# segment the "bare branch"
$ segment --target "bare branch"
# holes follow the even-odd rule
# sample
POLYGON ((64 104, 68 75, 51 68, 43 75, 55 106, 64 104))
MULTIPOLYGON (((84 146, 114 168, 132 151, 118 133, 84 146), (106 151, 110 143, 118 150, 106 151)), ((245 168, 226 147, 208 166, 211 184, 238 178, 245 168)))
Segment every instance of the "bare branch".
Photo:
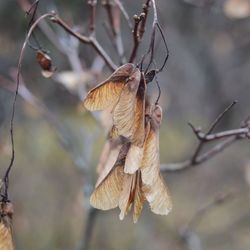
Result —
MULTIPOLYGON (((114 45, 116 51, 119 57, 120 63, 120 64, 124 64, 127 61, 125 56, 124 47, 121 35, 120 24, 120 9, 117 5, 113 5, 110 0, 105 0, 107 1, 103 1, 103 5, 106 10, 109 22, 109 25, 111 29, 111 34, 110 38, 111 38, 112 45, 114 45)), ((108 30, 107 26, 104 27, 108 30)))
POLYGON ((76 32, 62 20, 59 16, 54 14, 50 19, 55 23, 56 23, 62 27, 63 29, 83 43, 92 45, 93 47, 96 51, 103 59, 111 70, 114 71, 117 67, 113 62, 112 60, 99 43, 96 39, 95 37, 91 36, 87 37, 82 35, 77 32, 76 32))
POLYGON ((134 15, 134 27, 132 33, 133 33, 133 37, 134 43, 132 51, 130 57, 129 62, 133 62, 135 60, 138 49, 144 33, 145 31, 145 27, 148 14, 148 12, 150 5, 150 0, 147 0, 145 4, 143 5, 143 9, 140 15, 134 15))
POLYGON ((89 22, 89 30, 91 35, 94 35, 95 31, 96 19, 96 8, 97 0, 88 0, 88 4, 90 7, 90 13, 91 11, 89 22))
MULTIPOLYGON (((243 123, 241 127, 236 129, 224 131, 212 134, 205 133, 201 132, 201 128, 195 128, 191 123, 190 125, 194 133, 200 142, 191 158, 183 162, 166 164, 161 165, 161 172, 171 172, 184 170, 198 165, 210 159, 231 145, 235 142, 243 139, 250 138, 250 120, 248 117, 243 123), (210 149, 204 153, 200 154, 202 148, 205 144, 209 142, 213 142, 219 140, 221 140, 224 139, 222 142, 217 144, 210 149)), ((235 104, 234 101, 230 106, 225 109, 215 120, 210 127, 209 131, 211 132, 222 118, 235 104)))

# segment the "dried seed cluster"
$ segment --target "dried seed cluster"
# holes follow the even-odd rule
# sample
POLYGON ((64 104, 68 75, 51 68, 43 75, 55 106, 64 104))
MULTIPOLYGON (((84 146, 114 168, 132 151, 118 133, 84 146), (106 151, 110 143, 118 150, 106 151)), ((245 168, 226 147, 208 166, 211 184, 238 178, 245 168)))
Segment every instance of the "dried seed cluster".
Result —
POLYGON ((146 97, 146 91, 147 87, 144 75, 135 65, 128 63, 119 68, 106 80, 88 92, 87 96, 84 101, 85 108, 92 111, 110 109, 112 110, 113 125, 110 133, 110 137, 104 147, 97 170, 99 177, 96 184, 95 189, 91 196, 90 201, 92 206, 99 209, 106 210, 114 208, 118 206, 121 209, 120 216, 121 221, 133 206, 133 221, 137 222, 145 201, 148 201, 153 213, 165 215, 168 214, 172 207, 171 197, 162 177, 159 168, 160 163, 159 158, 159 130, 162 118, 162 108, 158 105, 151 105, 146 97))

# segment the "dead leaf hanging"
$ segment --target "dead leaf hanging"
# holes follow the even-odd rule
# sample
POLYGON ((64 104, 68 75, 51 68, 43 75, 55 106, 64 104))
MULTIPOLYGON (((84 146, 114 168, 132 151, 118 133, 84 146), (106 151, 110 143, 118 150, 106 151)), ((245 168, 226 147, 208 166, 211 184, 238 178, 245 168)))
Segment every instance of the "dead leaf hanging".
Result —
POLYGON ((140 147, 142 147, 144 142, 145 132, 144 134, 145 101, 145 97, 146 85, 144 77, 138 70, 138 74, 132 79, 126 85, 122 91, 119 99, 115 107, 113 112, 113 116, 114 126, 117 131, 117 134, 125 137, 130 140, 131 143, 140 147))
POLYGON ((49 55, 46 53, 38 49, 36 57, 37 61, 39 64, 42 70, 42 75, 47 78, 51 77, 55 71, 57 69, 52 66, 52 61, 49 55))
POLYGON ((136 70, 135 65, 128 63, 120 67, 106 80, 100 84, 96 87, 89 91, 83 103, 86 109, 90 110, 91 111, 103 110, 109 107, 113 107, 117 102, 124 86, 128 80, 133 74, 136 70))

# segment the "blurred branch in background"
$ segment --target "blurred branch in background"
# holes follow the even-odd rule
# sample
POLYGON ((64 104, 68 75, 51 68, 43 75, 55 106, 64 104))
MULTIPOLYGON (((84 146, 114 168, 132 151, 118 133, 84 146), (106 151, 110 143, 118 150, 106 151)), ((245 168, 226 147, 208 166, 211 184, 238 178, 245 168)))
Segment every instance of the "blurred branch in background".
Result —
POLYGON ((204 249, 200 238, 198 234, 195 232, 195 228, 202 220, 206 214, 207 214, 217 207, 223 205, 227 202, 231 201, 238 197, 239 192, 234 191, 229 192, 220 194, 218 195, 209 203, 197 210, 193 216, 189 221, 189 222, 182 226, 179 230, 179 235, 183 242, 186 250, 200 250, 204 249))
POLYGON ((193 131, 199 141, 198 145, 190 159, 180 163, 176 163, 162 164, 161 169, 162 172, 171 172, 185 170, 192 167, 199 165, 215 156, 231 145, 235 142, 244 139, 250 139, 250 118, 248 118, 242 122, 241 127, 236 129, 224 131, 216 133, 212 133, 215 128, 225 115, 237 102, 235 101, 231 104, 217 117, 208 130, 208 132, 204 133, 201 130, 201 128, 197 128, 193 126, 190 122, 189 125, 193 131), (207 143, 212 142, 218 141, 223 140, 222 142, 218 143, 210 149, 203 153, 201 153, 202 149, 207 143))

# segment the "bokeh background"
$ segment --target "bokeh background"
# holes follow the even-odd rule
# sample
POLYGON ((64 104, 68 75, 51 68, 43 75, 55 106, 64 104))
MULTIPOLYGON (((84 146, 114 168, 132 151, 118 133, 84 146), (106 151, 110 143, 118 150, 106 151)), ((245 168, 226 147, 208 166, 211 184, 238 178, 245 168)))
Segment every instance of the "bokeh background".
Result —
MULTIPOLYGON (((95 51, 88 45, 80 44, 54 25, 50 26, 45 24, 36 30, 36 35, 42 46, 49 51, 57 70, 52 78, 44 78, 36 61, 36 52, 30 49, 26 50, 22 70, 22 83, 17 103, 15 124, 16 161, 11 175, 10 196, 15 208, 14 225, 13 224, 16 249, 63 250, 79 249, 83 243, 89 208, 88 197, 96 178, 95 169, 105 138, 106 133, 98 121, 100 114, 92 115, 82 110, 79 105, 85 93, 83 89, 87 86, 92 86, 104 79, 110 72, 96 55, 95 51), (48 27, 52 27, 54 36, 50 35, 48 27)), ((223 109, 235 99, 239 102, 220 124, 218 131, 237 127, 250 113, 250 85, 249 81, 250 63, 250 0, 158 0, 159 19, 165 33, 170 52, 170 57, 165 70, 158 76, 162 91, 161 103, 164 110, 164 120, 161 128, 160 143, 161 163, 179 162, 189 158, 197 145, 196 139, 188 125, 188 121, 205 129, 223 109)), ((174 206, 173 211, 167 216, 153 215, 146 205, 139 222, 134 225, 129 215, 123 221, 118 220, 119 209, 96 213, 93 222, 93 233, 88 239, 89 249, 134 249, 175 250, 182 249, 201 250, 250 250, 250 198, 249 194, 250 176, 250 143, 248 139, 236 143, 222 153, 198 167, 182 172, 165 174, 166 180, 172 195, 174 206), (193 217, 197 218, 197 212, 212 202, 221 194, 233 192, 232 196, 220 205, 214 205, 199 217, 196 224, 185 233, 185 226, 193 217)), ((19 54, 27 29, 28 19, 19 4, 26 1, 0 0, 0 173, 3 174, 9 162, 11 149, 9 134, 9 128, 14 82, 19 54)), ((39 14, 55 9, 65 21, 83 33, 87 33, 89 12, 87 1, 41 0, 39 6, 39 14)), ((106 13, 98 0, 97 19, 97 38, 117 64, 119 62, 105 27, 106 13)), ((122 37, 127 58, 132 47, 132 35, 126 23, 122 18, 122 37)), ((122 1, 130 16, 140 13, 143 1, 128 1, 122 1)), ((140 48, 137 59, 144 53, 149 43, 151 15, 150 16, 145 36, 140 48)), ((159 39, 156 54, 156 61, 160 64, 165 51, 159 39)), ((154 96, 156 87, 152 84, 149 92, 154 96)))

